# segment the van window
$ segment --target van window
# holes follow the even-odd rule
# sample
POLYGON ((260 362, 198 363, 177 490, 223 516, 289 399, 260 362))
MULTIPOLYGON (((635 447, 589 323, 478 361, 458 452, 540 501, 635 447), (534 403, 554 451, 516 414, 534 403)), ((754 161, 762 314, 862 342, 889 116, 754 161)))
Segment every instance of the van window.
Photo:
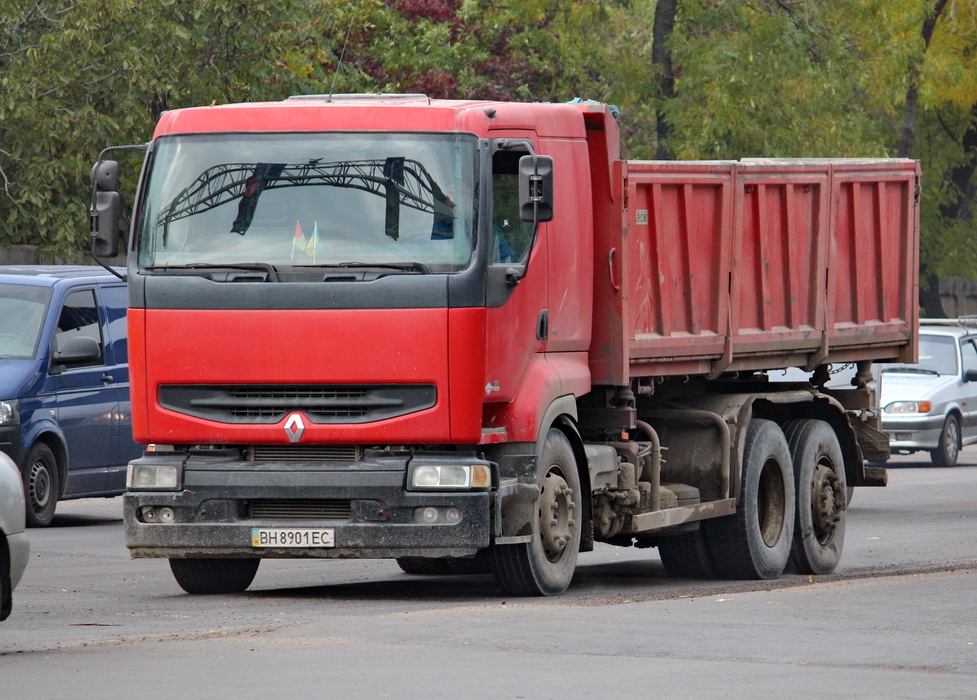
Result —
POLYGON ((92 364, 101 364, 104 351, 98 311, 93 290, 74 291, 68 295, 62 308, 56 331, 55 342, 56 352, 60 352, 71 338, 77 336, 84 336, 92 338, 98 343, 100 350, 100 359, 92 364))

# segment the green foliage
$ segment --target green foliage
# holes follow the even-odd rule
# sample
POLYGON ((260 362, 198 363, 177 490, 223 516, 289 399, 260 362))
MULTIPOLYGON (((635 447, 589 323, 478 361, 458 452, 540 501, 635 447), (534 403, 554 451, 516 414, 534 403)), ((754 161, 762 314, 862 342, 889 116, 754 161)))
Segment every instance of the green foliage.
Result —
MULTIPOLYGON (((88 173, 100 149, 110 144, 145 142, 151 135, 154 121, 163 109, 217 101, 253 99, 267 95, 268 79, 275 66, 274 45, 267 37, 277 32, 290 2, 232 2, 228 0, 158 0, 152 4, 123 0, 0 0, 0 191, 0 244, 33 243, 50 252, 65 254, 85 248, 89 192, 88 173)), ((126 168, 133 178, 139 167, 126 168)))
MULTIPOLYGON (((675 99, 661 99, 651 58, 655 0, 275 0, 156 0, 0 0, 0 222, 0 245, 32 242, 60 255, 86 248, 90 166, 103 146, 147 141, 161 110, 218 102, 280 99, 292 93, 417 92, 444 98, 563 101, 577 95, 619 104, 627 157, 651 157, 656 151, 656 114, 659 110, 670 123, 669 150, 682 158, 735 158, 751 156, 893 156, 905 118, 907 89, 913 80, 920 90, 914 154, 924 165, 922 262, 929 271, 977 277, 977 229, 971 225, 977 148, 966 139, 977 109, 977 0, 948 0, 939 15, 932 14, 938 0, 679 0, 676 28, 667 42, 677 76, 675 99), (927 16, 937 19, 931 45, 925 46, 920 33, 927 16)), ((133 193, 139 158, 124 155, 124 193, 133 193)))

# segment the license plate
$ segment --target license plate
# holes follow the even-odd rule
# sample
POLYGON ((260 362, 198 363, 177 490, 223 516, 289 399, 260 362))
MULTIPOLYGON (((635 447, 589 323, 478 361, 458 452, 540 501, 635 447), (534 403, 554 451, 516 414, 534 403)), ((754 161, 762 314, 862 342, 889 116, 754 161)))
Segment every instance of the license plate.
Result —
POLYGON ((307 528, 252 528, 251 541, 252 547, 297 548, 335 547, 334 529, 330 528, 321 529, 307 528))

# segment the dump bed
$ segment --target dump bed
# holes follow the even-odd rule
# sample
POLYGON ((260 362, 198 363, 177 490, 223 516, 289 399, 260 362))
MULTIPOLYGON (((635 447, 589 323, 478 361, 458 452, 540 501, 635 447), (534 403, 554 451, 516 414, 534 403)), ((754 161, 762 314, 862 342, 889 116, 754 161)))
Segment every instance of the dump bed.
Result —
POLYGON ((766 160, 701 162, 617 162, 611 180, 616 206, 602 208, 596 228, 595 322, 591 356, 593 383, 620 385, 637 376, 718 375, 725 371, 767 369, 862 360, 914 361, 918 313, 918 217, 919 167, 915 161, 897 159, 766 160))

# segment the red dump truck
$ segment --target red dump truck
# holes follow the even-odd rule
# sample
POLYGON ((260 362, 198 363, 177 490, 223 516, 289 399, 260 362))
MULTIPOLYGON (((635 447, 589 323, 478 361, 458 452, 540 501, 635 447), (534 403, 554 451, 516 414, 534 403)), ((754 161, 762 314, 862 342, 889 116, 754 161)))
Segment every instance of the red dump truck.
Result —
MULTIPOLYGON (((676 576, 755 578, 832 572, 842 552, 849 488, 885 485, 885 470, 864 463, 888 454, 869 384, 872 361, 913 362, 916 354, 919 166, 910 160, 783 160, 644 162, 620 160, 618 126, 606 105, 441 101, 417 95, 298 96, 284 101, 174 110, 163 115, 147 151, 134 206, 128 253, 129 345, 134 438, 150 448, 129 466, 124 512, 125 541, 133 557, 166 557, 180 587, 193 594, 246 590, 263 558, 394 558, 408 574, 492 573, 504 593, 557 595, 569 586, 580 553, 600 543, 658 549, 666 570, 676 576), (856 362, 859 370, 850 390, 828 390, 829 367, 856 362), (770 369, 806 369, 808 382, 770 382, 770 369)), ((99 159, 93 172, 93 247, 97 258, 117 252, 121 206, 115 161, 99 159)))

